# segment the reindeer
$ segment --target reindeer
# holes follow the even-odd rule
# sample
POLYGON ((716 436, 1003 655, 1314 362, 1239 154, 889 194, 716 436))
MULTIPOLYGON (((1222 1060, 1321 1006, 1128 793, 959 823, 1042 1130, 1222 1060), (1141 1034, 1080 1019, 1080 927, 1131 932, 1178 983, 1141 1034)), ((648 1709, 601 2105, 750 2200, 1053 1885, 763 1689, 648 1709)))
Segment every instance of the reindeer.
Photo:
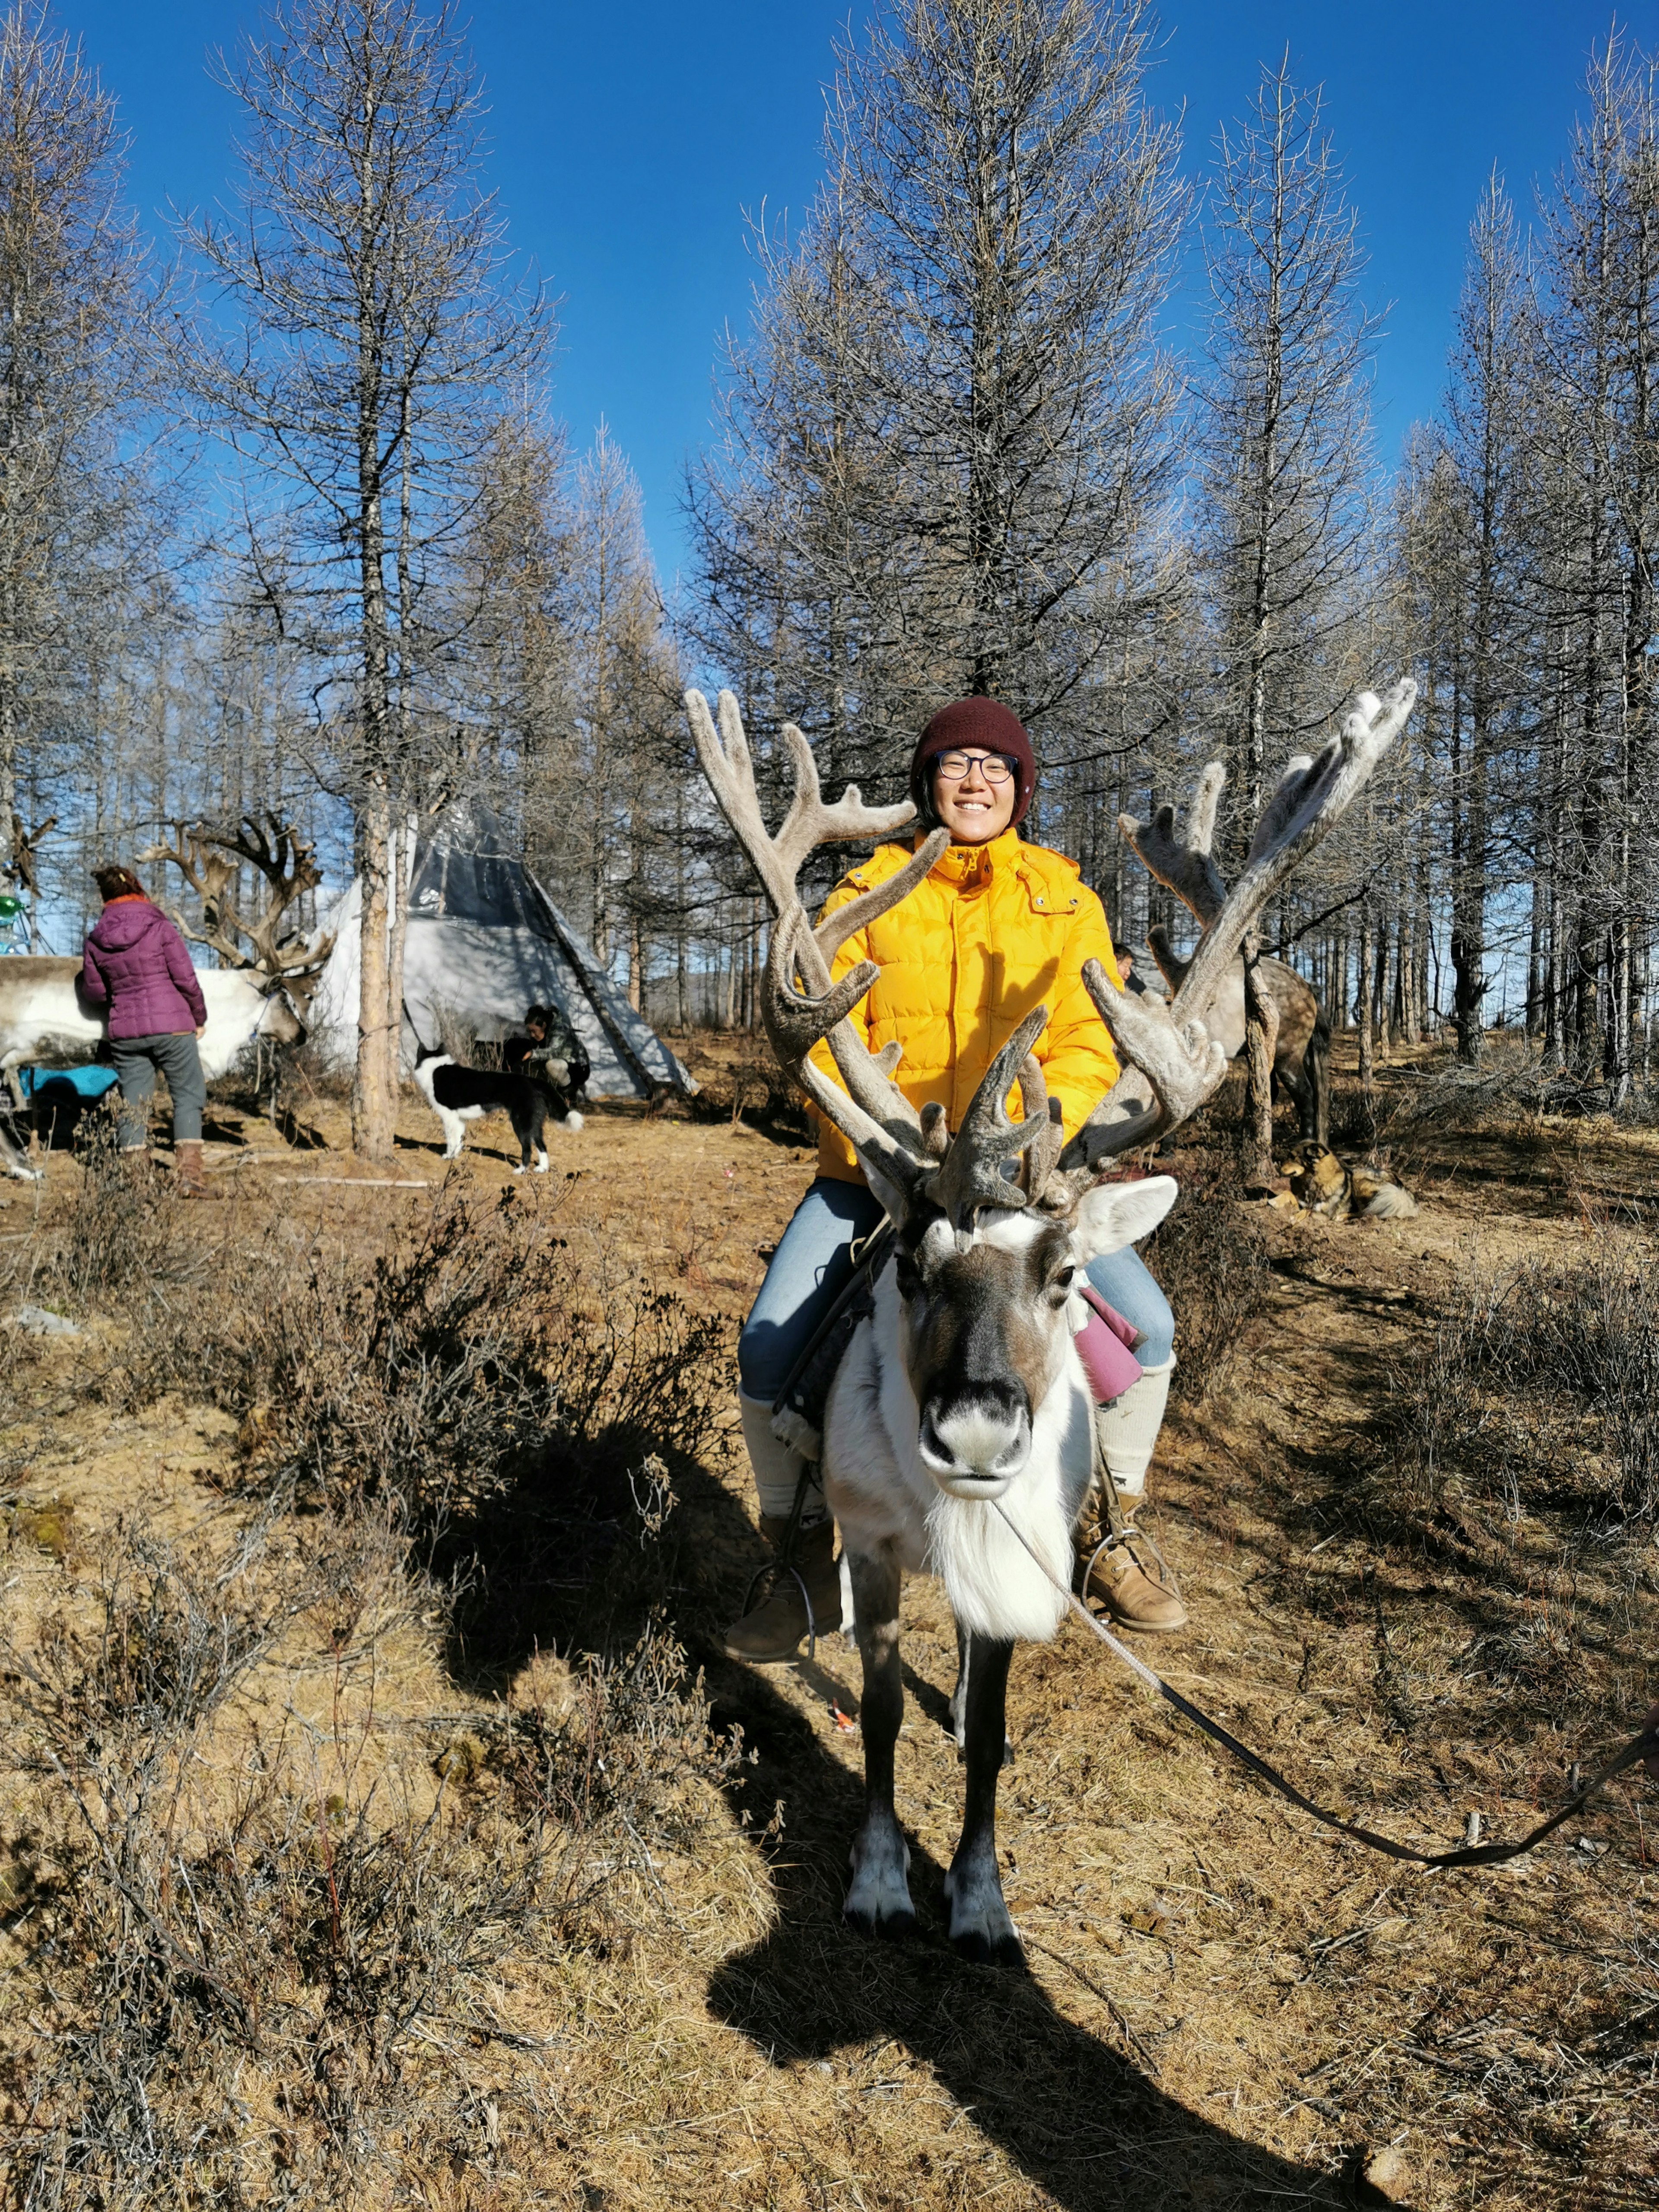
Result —
MULTIPOLYGON (((1225 892, 1212 850, 1218 800, 1227 776, 1224 763, 1206 765, 1196 781, 1183 832, 1176 834, 1175 806, 1161 806, 1147 823, 1125 813, 1118 817, 1120 832, 1152 875, 1182 900, 1205 929, 1224 905, 1225 892)), ((1277 1015, 1272 1076, 1296 1106, 1301 1138, 1329 1144, 1329 1024, 1311 987, 1290 965, 1264 957, 1255 963, 1256 987, 1277 1015)), ((1210 1005, 1206 1027, 1232 1060, 1245 1049, 1247 1018, 1244 964, 1242 957, 1231 965, 1210 1005)), ((1147 931, 1147 943, 1171 993, 1179 991, 1189 963, 1176 953, 1166 927, 1157 923, 1147 931)))
POLYGON ((830 962, 848 935, 907 896, 949 842, 937 830, 896 875, 811 928, 796 888, 802 864, 821 842, 884 838, 912 817, 912 807, 869 808, 853 786, 834 806, 823 801, 811 750, 793 725, 781 733, 794 773, 793 804, 775 837, 767 830, 736 698, 720 694, 718 730, 701 692, 684 695, 703 773, 764 886, 775 918, 761 1001, 765 1026, 781 1063, 851 1142, 896 1235, 825 1407, 822 1473, 848 1562, 864 1683, 866 1816, 853 1844, 845 1918, 866 1933, 898 1936, 915 1928, 905 1844, 894 1808, 894 1753, 902 1712, 898 1601, 904 1572, 938 1573, 957 1621, 961 1667, 951 1707, 967 1766, 963 1827, 945 1881, 951 1944, 972 1960, 1017 1964, 1022 1950, 1001 1892, 995 1853, 995 1795, 1004 1754, 1006 1682, 1015 1641, 1052 1639, 1067 1606, 1073 1523, 1092 1477, 1094 1408, 1073 1339, 1085 1316, 1073 1284, 1083 1263, 1148 1233, 1177 1194, 1173 1180, 1104 1181, 1121 1154, 1154 1140, 1194 1113, 1222 1082, 1228 1058, 1204 1024, 1249 932, 1287 873, 1340 817, 1407 720, 1416 696, 1409 679, 1381 701, 1365 693, 1318 758, 1291 760, 1261 816, 1242 878, 1213 913, 1170 1004, 1117 991, 1094 962, 1085 978, 1124 1064, 1124 1073, 1066 1151, 1031 1048, 1048 1019, 1044 1006, 1030 1008, 992 1066, 955 1133, 937 1105, 916 1111, 894 1081, 899 1048, 871 1055, 846 1018, 876 978, 866 961, 832 984, 830 962), (825 1040, 844 1091, 808 1057, 825 1040), (1022 1116, 1006 1110, 1017 1086, 1022 1116))
MULTIPOLYGON (((309 847, 274 816, 263 823, 249 817, 233 832, 175 825, 175 845, 149 847, 137 859, 173 860, 203 899, 204 927, 199 931, 174 915, 183 934, 216 951, 223 965, 199 974, 209 1016, 199 1048, 204 1076, 210 1081, 228 1072, 248 1043, 292 1044, 305 1036, 304 1006, 331 945, 277 937, 278 924, 295 900, 321 880, 309 847), (265 909, 249 921, 228 896, 236 868, 214 845, 249 862, 264 876, 270 890, 265 909), (240 935, 254 946, 251 956, 238 940, 240 935)), ((27 1113, 16 1071, 26 1063, 61 1069, 85 1064, 95 1059, 108 1038, 106 1018, 82 1007, 77 987, 82 963, 78 957, 25 956, 0 960, 0 1073, 17 1116, 27 1113)), ((0 1117, 0 1169, 20 1180, 39 1180, 14 1129, 0 1117)), ((30 851, 50 823, 24 841, 30 851)))

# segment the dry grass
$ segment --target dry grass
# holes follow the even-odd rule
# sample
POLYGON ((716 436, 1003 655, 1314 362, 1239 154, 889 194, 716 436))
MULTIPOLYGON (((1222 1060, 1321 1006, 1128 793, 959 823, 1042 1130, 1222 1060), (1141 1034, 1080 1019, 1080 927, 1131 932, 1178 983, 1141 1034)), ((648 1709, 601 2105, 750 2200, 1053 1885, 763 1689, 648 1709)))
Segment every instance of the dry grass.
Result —
MULTIPOLYGON (((297 1519, 272 1498, 182 1543, 136 1525, 111 1530, 77 1597, 9 1655, 5 1720, 15 1797, 0 1908, 31 1931, 22 1997, 47 2041, 0 2064, 14 2200, 34 2207, 148 2208, 170 2203, 379 2202, 437 2133, 488 2156, 500 2121, 454 2073, 421 2063, 436 2041, 538 2047, 499 2011, 499 1975, 510 1962, 625 1957, 636 1933, 671 1912, 653 1852, 694 1849, 737 1753, 711 1741, 702 1694, 662 1621, 647 1620, 633 1643, 542 1674, 536 1703, 427 1719, 376 1710, 385 1686, 441 1621, 440 1594, 410 1565, 408 1539, 362 1507, 297 1519), (270 1684, 310 1674, 327 1692, 310 1717, 290 1691, 273 1715, 270 1684)), ((657 1468, 641 1488, 641 1536, 659 1538, 672 1504, 657 1468)))
MULTIPOLYGON (((59 2204, 659 2208, 1176 2208, 1344 2203, 1359 2152, 1398 2142, 1420 2212, 1650 2203, 1659 1961, 1650 1796, 1632 1783, 1516 1875, 1424 1881, 1319 1838, 1125 1686, 1110 1657, 1073 1632, 1016 1663, 1001 1845, 1030 1976, 967 1969, 945 1946, 942 1881, 960 1816, 960 1771, 941 1717, 955 1650, 936 1591, 906 1594, 909 1715, 898 1759, 921 1936, 902 1949, 859 1945, 838 1924, 847 1847, 860 1813, 856 1662, 832 1638, 812 1668, 743 1670, 715 1643, 758 1553, 728 1410, 730 1330, 810 1164, 750 1128, 599 1115, 561 1161, 584 1171, 561 1193, 516 1186, 482 1139, 436 1203, 334 1190, 170 1218, 209 1249, 210 1276, 88 1285, 86 1339, 16 1345, 0 1441, 12 1478, 7 1794, 0 1817, 0 2087, 12 2203, 59 2204)), ((1469 1127, 1422 1124, 1420 1221, 1350 1227, 1250 1212, 1226 1197, 1225 1157, 1174 1163, 1188 1193, 1154 1258, 1176 1298, 1190 1392, 1174 1411, 1148 1509, 1194 1610, 1193 1632, 1158 1656, 1182 1687, 1324 1798, 1425 1845, 1528 1826, 1651 1697, 1656 1577, 1625 1462, 1639 1470, 1644 1244, 1611 1196, 1650 1173, 1644 1133, 1589 1126, 1566 1174, 1547 1116, 1528 1149, 1507 1105, 1469 1127), (1431 1475, 1410 1440, 1449 1401, 1431 1475)), ((84 1197, 58 1160, 31 1265, 44 1285, 84 1197)), ((1382 1071, 1381 1111, 1430 1078, 1382 1071)))
POLYGON ((1437 1323, 1425 1375, 1399 1393, 1398 1415, 1391 1428, 1395 1468, 1420 1503, 1443 1504, 1450 1492, 1499 1510, 1512 1524, 1526 1511, 1562 1516, 1601 1542, 1622 1534, 1650 1539, 1659 1509, 1659 1299, 1653 1249, 1642 1239, 1568 1265, 1534 1259, 1492 1273, 1473 1269, 1462 1276, 1437 1323))

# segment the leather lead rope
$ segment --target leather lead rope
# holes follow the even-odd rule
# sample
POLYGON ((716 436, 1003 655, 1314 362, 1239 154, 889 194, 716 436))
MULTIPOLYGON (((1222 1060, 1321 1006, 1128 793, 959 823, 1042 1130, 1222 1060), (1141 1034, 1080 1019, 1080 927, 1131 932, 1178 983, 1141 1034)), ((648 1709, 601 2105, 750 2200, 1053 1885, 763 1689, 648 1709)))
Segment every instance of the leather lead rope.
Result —
POLYGON ((1425 1853, 1343 1819, 1315 1803, 1263 1759, 1167 1682, 1099 1621, 1074 1594, 1060 1583, 998 1504, 994 1509, 1028 1555, 1094 1635, 1112 1650, 1144 1683, 1279 1794, 1322 1825, 1390 1858, 1430 1869, 1480 1868, 1504 1864, 1530 1851, 1576 1814, 1609 1781, 1644 1758, 1659 1754, 1659 1725, 1643 1730, 1585 1781, 1558 1812, 1519 1842, 1473 1845, 1440 1853, 1425 1853))

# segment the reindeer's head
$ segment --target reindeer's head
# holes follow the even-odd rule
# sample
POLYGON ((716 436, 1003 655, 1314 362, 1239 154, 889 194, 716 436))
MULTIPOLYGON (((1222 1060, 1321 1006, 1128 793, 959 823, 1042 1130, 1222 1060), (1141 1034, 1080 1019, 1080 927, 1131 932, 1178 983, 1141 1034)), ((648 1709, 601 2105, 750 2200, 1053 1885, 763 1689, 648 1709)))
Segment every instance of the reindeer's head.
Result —
POLYGON ((170 860, 201 900, 201 927, 177 911, 170 916, 184 935, 214 950, 224 967, 258 977, 266 1001, 254 1034, 276 1044, 295 1044, 305 1038, 310 998, 334 944, 331 934, 313 939, 285 933, 286 918, 296 902, 323 882, 313 847, 279 814, 244 817, 237 826, 174 823, 174 842, 155 844, 137 854, 140 860, 170 860), (236 884, 244 866, 264 879, 264 894, 259 911, 246 914, 236 903, 236 884))
POLYGON ((273 1044, 289 1046, 302 1042, 307 1034, 307 1024, 295 1001, 292 991, 283 979, 272 979, 264 989, 264 1003, 253 1034, 273 1044))
POLYGON ((957 1498, 988 1499, 1001 1496, 1028 1464, 1040 1411, 1070 1367, 1070 1339, 1086 1314, 1078 1297, 1078 1278, 1089 1261, 1147 1235, 1174 1203, 1177 1186, 1170 1177, 1101 1185, 1085 1193, 1067 1217, 1036 1208, 989 1209, 965 1237, 943 1212, 923 1206, 900 1231, 895 1278, 904 1316, 900 1349, 919 1411, 917 1448, 922 1462, 940 1490, 957 1498))

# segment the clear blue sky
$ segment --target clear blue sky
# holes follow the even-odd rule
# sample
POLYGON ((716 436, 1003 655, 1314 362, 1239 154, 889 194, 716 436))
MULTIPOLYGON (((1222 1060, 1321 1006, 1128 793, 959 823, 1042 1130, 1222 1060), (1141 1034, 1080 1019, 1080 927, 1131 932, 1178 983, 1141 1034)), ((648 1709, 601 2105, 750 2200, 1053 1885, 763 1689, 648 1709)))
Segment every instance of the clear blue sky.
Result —
MULTIPOLYGON (((646 495, 647 526, 666 580, 682 556, 675 502, 683 461, 706 431, 714 344, 723 323, 746 315, 750 277, 741 216, 744 208, 802 209, 817 173, 821 96, 847 0, 645 0, 579 7, 566 0, 477 0, 471 33, 492 106, 492 171, 517 246, 532 255, 563 303, 554 401, 580 446, 603 415, 635 465, 646 495)), ((1564 155, 1589 47, 1610 22, 1604 0, 1398 0, 1364 8, 1310 0, 1170 0, 1152 98, 1168 112, 1184 107, 1188 166, 1206 161, 1217 124, 1243 110, 1262 61, 1276 61, 1287 42, 1300 80, 1325 83, 1328 110, 1370 251, 1370 295, 1395 302, 1379 361, 1377 391, 1382 453, 1391 459, 1409 422, 1436 405, 1472 210, 1495 161, 1523 212, 1564 155)), ((234 105, 204 73, 208 47, 232 44, 254 12, 234 0, 58 0, 60 23, 84 39, 131 132, 131 191, 143 216, 157 225, 167 201, 200 206, 224 191, 234 105)), ((1622 18, 1643 44, 1659 41, 1659 8, 1652 1, 1622 18)))

